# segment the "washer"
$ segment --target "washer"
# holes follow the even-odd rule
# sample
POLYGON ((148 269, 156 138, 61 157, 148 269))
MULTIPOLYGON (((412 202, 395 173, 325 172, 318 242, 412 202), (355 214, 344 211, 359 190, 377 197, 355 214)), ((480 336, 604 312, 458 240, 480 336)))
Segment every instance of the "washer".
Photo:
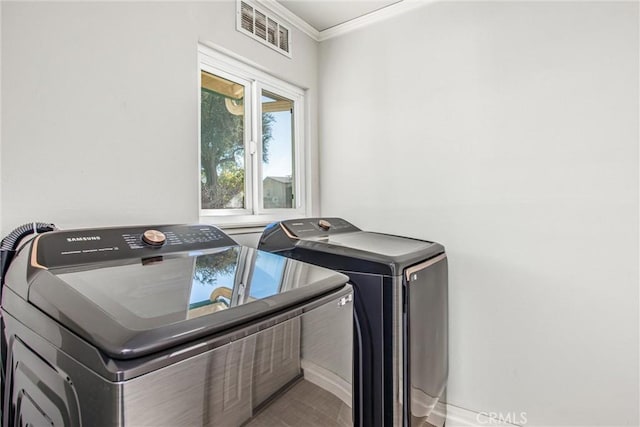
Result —
POLYGON ((240 246, 216 227, 205 225, 172 225, 54 231, 23 239, 6 272, 2 298, 3 334, 6 342, 3 425, 70 426, 197 426, 352 425, 352 291, 345 275, 262 251, 240 246))
MULTIPOLYGON (((398 236, 364 231, 341 218, 310 218, 273 223, 266 228, 260 239, 259 248, 295 259, 330 268, 348 275, 354 287, 355 301, 355 347, 354 390, 358 407, 362 407, 363 424, 369 426, 396 426, 423 425, 445 393, 448 371, 448 276, 447 259, 444 247, 438 243, 398 236)), ((444 421, 441 413, 438 422, 444 421)))

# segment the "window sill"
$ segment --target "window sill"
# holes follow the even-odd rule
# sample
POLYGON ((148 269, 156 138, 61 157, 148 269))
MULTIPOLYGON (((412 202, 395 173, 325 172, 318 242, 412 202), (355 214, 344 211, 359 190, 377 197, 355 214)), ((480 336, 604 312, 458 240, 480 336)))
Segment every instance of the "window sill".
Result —
POLYGON ((233 237, 234 236, 247 235, 262 234, 265 228, 266 227, 252 227, 234 228, 230 228, 220 227, 226 234, 233 237))
POLYGON ((289 214, 275 214, 253 215, 202 215, 199 217, 200 223, 214 225, 226 231, 229 230, 231 234, 257 232, 262 232, 267 225, 275 222, 292 219, 304 218, 308 217, 302 214, 293 212, 289 214))

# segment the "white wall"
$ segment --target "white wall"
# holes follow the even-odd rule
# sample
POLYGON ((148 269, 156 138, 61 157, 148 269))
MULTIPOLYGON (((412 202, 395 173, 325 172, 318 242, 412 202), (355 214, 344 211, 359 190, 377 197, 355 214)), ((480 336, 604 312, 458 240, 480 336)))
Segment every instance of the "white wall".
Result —
POLYGON ((320 82, 321 206, 323 215, 341 216, 364 228, 436 240, 446 245, 450 258, 450 403, 479 412, 501 412, 504 416, 525 411, 529 426, 638 425, 638 112, 638 2, 450 2, 430 4, 395 18, 320 44, 320 82))
POLYGON ((226 230, 236 242, 241 245, 250 247, 257 248, 261 234, 262 233, 248 232, 236 232, 236 230, 226 230))
POLYGON ((197 42, 211 42, 251 60, 287 81, 308 89, 310 113, 311 157, 317 160, 316 114, 317 96, 317 43, 298 31, 293 31, 293 60, 235 31, 235 0, 193 3, 185 2, 2 2, 2 205, 0 211, 3 235, 16 226, 32 220, 51 221, 64 228, 101 225, 188 222, 198 221, 198 84, 197 42))

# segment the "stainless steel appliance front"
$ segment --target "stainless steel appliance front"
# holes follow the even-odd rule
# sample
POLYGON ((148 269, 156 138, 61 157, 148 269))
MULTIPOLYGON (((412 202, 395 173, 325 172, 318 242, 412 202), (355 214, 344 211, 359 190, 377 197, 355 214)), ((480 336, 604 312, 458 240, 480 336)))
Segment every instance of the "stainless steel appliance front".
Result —
POLYGON ((446 411, 444 403, 448 371, 448 288, 447 257, 443 246, 435 242, 362 230, 341 218, 301 218, 274 223, 266 227, 260 239, 259 248, 338 271, 348 275, 354 288, 355 331, 354 386, 356 415, 369 427, 442 425, 446 411))
POLYGON ((12 262, 2 296, 2 317, 7 345, 5 403, 2 413, 4 426, 32 425, 105 427, 110 426, 348 426, 353 425, 352 359, 353 355, 353 293, 346 276, 332 271, 235 244, 218 230, 205 226, 162 226, 156 228, 174 240, 175 248, 155 249, 141 246, 138 239, 144 229, 103 229, 45 234, 25 245, 12 262), (66 246, 82 244, 81 250, 70 252, 66 246), (102 255, 91 245, 111 248, 102 255))
POLYGON ((122 383, 123 424, 131 426, 233 426, 237 425, 260 426, 352 426, 351 381, 351 368, 350 351, 352 330, 348 327, 352 314, 350 306, 340 304, 340 297, 300 316, 165 368, 122 383))

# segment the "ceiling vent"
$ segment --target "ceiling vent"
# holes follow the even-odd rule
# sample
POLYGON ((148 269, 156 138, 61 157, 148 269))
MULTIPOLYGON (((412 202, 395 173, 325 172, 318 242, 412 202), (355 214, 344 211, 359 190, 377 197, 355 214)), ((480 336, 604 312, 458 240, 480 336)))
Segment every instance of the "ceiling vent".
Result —
POLYGON ((266 45, 291 58, 291 53, 290 49, 291 45, 291 34, 288 26, 283 26, 280 21, 280 18, 276 18, 271 14, 257 8, 251 3, 244 1, 238 1, 237 20, 237 30, 248 35, 266 45))

